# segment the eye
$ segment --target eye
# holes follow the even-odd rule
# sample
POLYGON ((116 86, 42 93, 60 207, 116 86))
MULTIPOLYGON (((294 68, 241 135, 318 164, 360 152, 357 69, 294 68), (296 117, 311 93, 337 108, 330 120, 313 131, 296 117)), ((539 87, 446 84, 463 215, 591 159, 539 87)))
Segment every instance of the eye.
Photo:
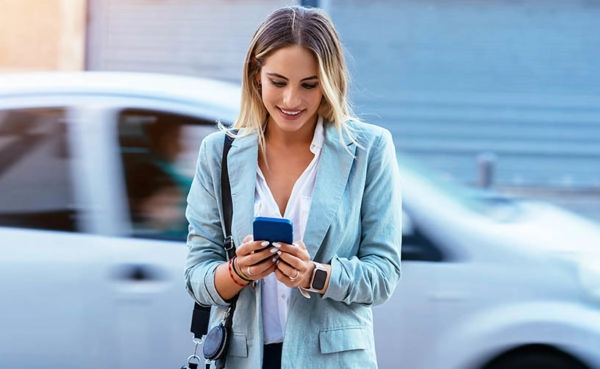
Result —
POLYGON ((315 83, 305 83, 301 85, 303 86, 302 87, 306 89, 314 89, 319 84, 315 83))
POLYGON ((287 84, 285 82, 281 81, 271 80, 271 83, 276 87, 283 87, 287 84))

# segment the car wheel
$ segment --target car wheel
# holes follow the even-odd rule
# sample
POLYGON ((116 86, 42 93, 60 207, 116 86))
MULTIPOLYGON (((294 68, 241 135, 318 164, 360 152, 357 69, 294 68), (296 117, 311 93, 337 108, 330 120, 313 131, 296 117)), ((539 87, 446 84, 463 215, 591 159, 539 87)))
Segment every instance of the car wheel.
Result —
POLYGON ((567 354, 552 348, 532 348, 509 352, 502 355, 495 359, 482 369, 590 369, 585 365, 567 354))

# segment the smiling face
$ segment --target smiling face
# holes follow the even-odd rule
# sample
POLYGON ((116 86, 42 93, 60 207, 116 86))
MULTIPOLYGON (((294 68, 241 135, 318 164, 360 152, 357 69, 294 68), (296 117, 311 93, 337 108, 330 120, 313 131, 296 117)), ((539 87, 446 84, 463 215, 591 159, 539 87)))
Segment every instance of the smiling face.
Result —
POLYGON ((317 120, 317 113, 323 94, 318 75, 318 64, 316 59, 310 51, 298 45, 294 45, 279 49, 266 58, 257 78, 262 87, 262 101, 269 114, 267 130, 279 130, 286 133, 300 132, 311 136, 317 120))

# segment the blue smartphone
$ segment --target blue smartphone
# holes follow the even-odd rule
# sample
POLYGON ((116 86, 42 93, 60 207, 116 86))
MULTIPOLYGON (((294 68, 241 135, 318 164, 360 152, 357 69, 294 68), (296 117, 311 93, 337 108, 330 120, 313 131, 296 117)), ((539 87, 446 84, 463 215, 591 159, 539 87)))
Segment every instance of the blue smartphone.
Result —
POLYGON ((258 241, 265 240, 271 242, 281 242, 289 244, 293 244, 293 223, 288 219, 283 218, 261 217, 256 217, 253 222, 253 232, 254 240, 258 241))

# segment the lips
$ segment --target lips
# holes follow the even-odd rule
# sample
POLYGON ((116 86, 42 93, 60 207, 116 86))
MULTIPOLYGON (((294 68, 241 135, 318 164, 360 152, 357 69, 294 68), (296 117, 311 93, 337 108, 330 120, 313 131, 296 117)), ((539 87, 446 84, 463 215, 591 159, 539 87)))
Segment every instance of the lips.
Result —
POLYGON ((295 117, 299 115, 302 111, 303 110, 288 110, 280 108, 279 107, 280 112, 285 116, 291 117, 295 117))

